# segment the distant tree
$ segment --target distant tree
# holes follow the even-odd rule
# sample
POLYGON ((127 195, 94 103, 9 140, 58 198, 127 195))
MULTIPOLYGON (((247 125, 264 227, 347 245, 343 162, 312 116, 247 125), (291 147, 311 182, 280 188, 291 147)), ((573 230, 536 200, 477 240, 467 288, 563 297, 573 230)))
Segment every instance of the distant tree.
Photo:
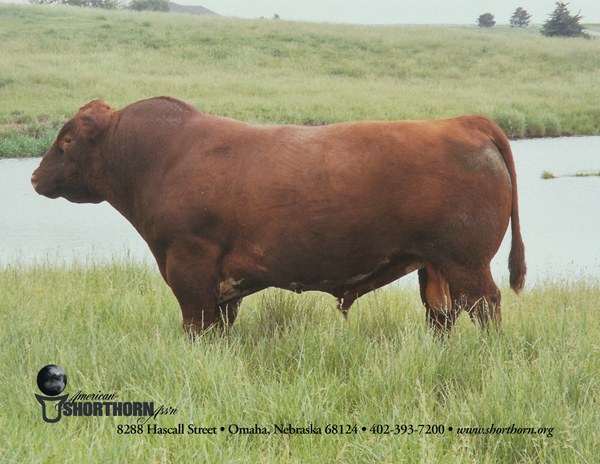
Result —
POLYGON ((74 6, 87 7, 101 8, 106 9, 116 9, 120 7, 120 0, 29 0, 30 3, 35 4, 61 4, 74 6))
POLYGON ((481 27, 494 27, 495 23, 496 23, 494 17, 495 16, 490 13, 484 13, 478 17, 478 26, 481 27))
POLYGON ((518 7, 515 11, 513 15, 510 20, 511 27, 528 27, 530 22, 531 15, 529 15, 527 11, 520 7, 518 7))
POLYGON ((572 17, 567 7, 568 3, 556 2, 557 7, 551 15, 550 19, 546 20, 541 29, 542 35, 550 37, 552 36, 567 37, 590 37, 584 33, 583 28, 579 23, 579 21, 582 17, 578 14, 572 17))
POLYGON ((170 10, 169 0, 132 0, 128 7, 130 9, 136 11, 150 11, 165 12, 169 12, 170 10))

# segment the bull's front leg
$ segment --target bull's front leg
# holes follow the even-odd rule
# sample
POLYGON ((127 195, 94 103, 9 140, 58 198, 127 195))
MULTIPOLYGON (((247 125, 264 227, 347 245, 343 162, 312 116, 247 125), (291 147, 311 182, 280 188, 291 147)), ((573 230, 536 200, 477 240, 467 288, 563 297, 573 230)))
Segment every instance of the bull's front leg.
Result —
MULTIPOLYGON (((219 250, 216 246, 197 240, 177 244, 169 248, 166 254, 165 279, 172 290, 181 308, 184 328, 195 332, 199 334, 214 325, 222 323, 222 310, 217 303, 218 297, 217 283, 219 250)), ((227 314, 231 324, 235 318, 237 307, 227 314)))
POLYGON ((226 324, 230 326, 232 325, 237 317, 242 298, 238 298, 231 300, 218 304, 219 316, 219 320, 222 325, 226 324))

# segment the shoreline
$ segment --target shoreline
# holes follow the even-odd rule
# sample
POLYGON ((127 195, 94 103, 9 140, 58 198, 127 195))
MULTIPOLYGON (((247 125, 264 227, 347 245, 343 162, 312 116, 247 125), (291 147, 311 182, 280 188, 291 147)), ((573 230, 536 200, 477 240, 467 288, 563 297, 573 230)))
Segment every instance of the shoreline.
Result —
POLYGON ((86 102, 99 97, 116 109, 157 95, 168 95, 187 102, 202 112, 256 123, 321 125, 345 121, 442 119, 471 114, 486 115, 504 130, 510 140, 546 137, 600 135, 597 83, 600 78, 600 40, 545 38, 534 28, 417 27, 391 26, 384 27, 341 24, 272 21, 70 7, 0 4, 5 39, 2 54, 4 72, 0 78, 0 158, 41 156, 53 141, 60 127, 86 102))
MULTIPOLYGON (((44 131, 41 137, 31 136, 21 134, 11 137, 0 138, 0 160, 5 159, 22 159, 42 157, 54 141, 60 129, 44 131), (25 155, 18 155, 16 151, 23 147, 25 155)), ((511 142, 526 140, 581 137, 599 137, 600 133, 568 133, 570 134, 550 135, 526 135, 516 138, 507 136, 511 142)), ((299 124, 309 126, 316 124, 299 124)), ((494 123, 498 124, 495 120, 494 123)))

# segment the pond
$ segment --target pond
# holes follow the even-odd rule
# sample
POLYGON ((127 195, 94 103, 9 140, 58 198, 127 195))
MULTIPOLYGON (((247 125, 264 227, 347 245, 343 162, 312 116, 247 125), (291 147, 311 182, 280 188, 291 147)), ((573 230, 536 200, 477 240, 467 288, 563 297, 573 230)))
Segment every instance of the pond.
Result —
MULTIPOLYGON (((582 274, 600 277, 600 176, 569 177, 578 173, 600 173, 600 137, 565 138, 512 141, 518 179, 520 218, 528 268, 528 285, 547 278, 577 278, 582 274), (557 178, 544 181, 541 176, 545 170, 553 173, 557 178)), ((41 160, 37 158, 23 160, 5 159, 0 161, 0 266, 14 263, 71 262, 75 259, 89 262, 127 256, 137 260, 154 262, 147 246, 134 229, 119 213, 106 203, 95 205, 70 203, 63 199, 51 200, 36 194, 30 184, 30 176, 41 160)), ((510 244, 510 228, 502 245, 492 264, 492 271, 497 281, 508 278, 507 260, 510 244)), ((415 276, 411 275, 401 281, 409 285, 416 283, 415 276)))

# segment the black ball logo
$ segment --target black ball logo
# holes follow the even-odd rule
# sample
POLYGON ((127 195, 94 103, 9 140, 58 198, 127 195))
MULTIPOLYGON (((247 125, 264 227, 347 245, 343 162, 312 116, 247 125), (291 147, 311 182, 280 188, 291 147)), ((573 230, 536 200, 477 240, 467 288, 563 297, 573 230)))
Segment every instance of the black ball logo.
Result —
POLYGON ((61 393, 66 388, 67 382, 67 378, 66 374, 62 368, 56 365, 47 365, 40 370, 37 377, 37 384, 40 391, 49 396, 55 396, 61 393))

